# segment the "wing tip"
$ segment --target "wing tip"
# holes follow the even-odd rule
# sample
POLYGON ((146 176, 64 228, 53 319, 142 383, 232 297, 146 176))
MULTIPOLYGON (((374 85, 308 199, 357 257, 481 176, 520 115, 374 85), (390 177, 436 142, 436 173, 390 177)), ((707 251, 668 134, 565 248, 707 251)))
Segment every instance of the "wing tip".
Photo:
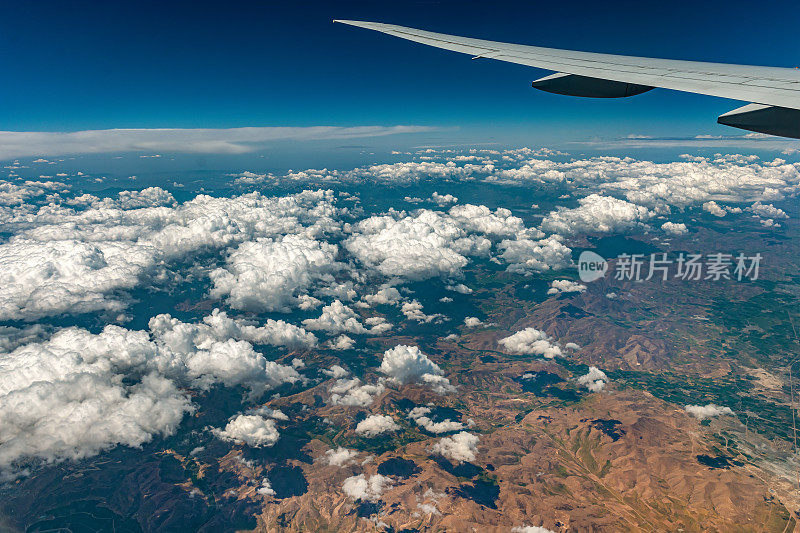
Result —
POLYGON ((385 24, 376 22, 364 21, 341 19, 333 19, 333 23, 338 23, 379 31, 384 31, 390 28, 390 25, 385 24))
POLYGON ((352 25, 357 26, 367 24, 369 22, 344 19, 333 19, 332 23, 338 23, 352 25))

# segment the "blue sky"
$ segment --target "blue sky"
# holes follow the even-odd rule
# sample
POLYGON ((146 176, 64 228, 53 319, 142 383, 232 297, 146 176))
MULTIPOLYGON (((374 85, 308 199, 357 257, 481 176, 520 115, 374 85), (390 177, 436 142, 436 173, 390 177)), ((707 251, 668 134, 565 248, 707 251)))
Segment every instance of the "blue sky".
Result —
POLYGON ((542 93, 530 88, 530 82, 545 72, 494 61, 470 61, 469 57, 422 46, 368 31, 330 23, 333 18, 374 20, 502 41, 632 55, 782 66, 800 65, 796 26, 800 9, 795 2, 705 2, 459 2, 455 1, 247 2, 5 2, 0 8, 0 68, 7 78, 0 86, 0 131, 61 131, 114 128, 224 128, 245 126, 376 125, 412 124, 458 128, 458 136, 470 141, 539 142, 644 134, 653 135, 735 134, 739 132, 714 124, 717 115, 740 105, 735 101, 657 90, 631 99, 613 100, 578 99, 542 93))

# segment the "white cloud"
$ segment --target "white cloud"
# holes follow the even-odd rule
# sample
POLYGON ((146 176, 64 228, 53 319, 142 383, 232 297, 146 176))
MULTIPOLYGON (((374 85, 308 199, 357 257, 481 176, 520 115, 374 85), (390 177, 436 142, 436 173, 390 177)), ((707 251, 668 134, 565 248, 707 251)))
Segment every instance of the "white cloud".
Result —
POLYGON ((431 201, 437 204, 441 207, 444 207, 450 204, 458 203, 458 198, 450 194, 445 194, 443 195, 435 191, 431 195, 431 201))
POLYGON ((537 240, 527 238, 505 239, 497 246, 502 252, 499 257, 509 264, 508 271, 514 273, 525 274, 531 272, 540 272, 565 268, 572 264, 571 254, 572 250, 563 244, 561 236, 554 235, 549 237, 537 240))
POLYGON ((152 318, 149 325, 159 352, 153 363, 165 374, 194 387, 207 388, 216 383, 222 383, 227 386, 244 385, 256 395, 285 383, 295 383, 302 379, 295 368, 268 361, 262 354, 255 351, 249 342, 235 339, 236 331, 229 330, 224 333, 193 324, 186 324, 168 315, 159 315, 152 318))
POLYGON ((270 480, 267 478, 263 478, 261 486, 257 490, 258 494, 266 496, 273 496, 277 493, 272 489, 270 480))
POLYGON ((397 431, 401 427, 388 415, 372 415, 358 423, 355 430, 357 434, 363 435, 367 437, 375 437, 387 433, 391 433, 397 431))
POLYGON ((661 227, 664 232, 671 235, 682 235, 688 233, 688 229, 684 223, 665 222, 661 227))
POLYGON ((570 280, 563 279, 561 280, 556 280, 552 281, 550 289, 548 289, 547 294, 557 294, 575 292, 582 293, 586 291, 587 286, 570 280))
POLYGON ((69 191, 69 186, 63 182, 27 180, 23 182, 13 182, 4 180, 0 180, 0 206, 7 206, 20 205, 31 199, 40 198, 46 194, 59 193, 65 193, 69 191))
POLYGON ((48 335, 48 329, 40 324, 35 324, 21 328, 10 326, 0 326, 0 353, 12 351, 18 347, 30 343, 43 341, 48 335))
POLYGON ((376 216, 360 221, 356 226, 356 233, 344 242, 344 246, 365 265, 375 268, 384 275, 408 278, 414 280, 421 280, 440 275, 458 275, 469 260, 460 252, 469 252, 473 245, 473 241, 466 238, 465 232, 445 219, 442 214, 431 211, 422 211, 416 216, 400 215, 397 220, 391 216, 376 216))
POLYGON ((509 210, 500 208, 493 211, 486 206, 464 205, 452 207, 447 213, 419 209, 412 214, 392 210, 389 214, 364 219, 351 227, 353 235, 344 242, 344 246, 363 264, 387 276, 419 280, 440 276, 456 277, 469 262, 468 257, 486 257, 491 253, 492 239, 528 237, 539 234, 532 230, 526 229, 521 219, 513 216, 509 210))
MULTIPOLYGON (((62 329, 43 342, 38 331, 20 332, 34 342, 18 346, 13 337, 6 345, 15 349, 0 356, 0 470, 19 461, 36 458, 52 461, 90 456, 119 444, 139 446, 157 434, 169 435, 174 432, 184 413, 193 411, 190 395, 177 387, 204 389, 218 382, 226 386, 243 385, 256 395, 285 383, 294 383, 303 379, 295 368, 269 361, 242 338, 264 343, 290 344, 307 338, 295 329, 287 336, 284 324, 260 327, 230 318, 216 311, 201 323, 184 323, 167 315, 159 315, 150 320, 150 331, 134 331, 109 324, 98 335, 79 328, 62 329)), ((240 426, 262 416, 242 415, 253 417, 234 420, 220 435, 233 437, 240 426)), ((286 419, 283 413, 264 408, 255 412, 278 419, 286 419)), ((268 431, 273 426, 271 422, 264 422, 268 431)))
POLYGON ((126 210, 167 205, 174 206, 176 201, 172 194, 165 190, 159 187, 149 187, 138 191, 136 190, 124 190, 119 193, 116 205, 126 210))
POLYGON ((430 448, 431 452, 442 456, 456 462, 466 461, 470 462, 475 460, 477 451, 477 445, 479 441, 479 437, 473 434, 463 431, 449 437, 444 437, 430 448))
POLYGON ((368 478, 361 474, 344 479, 342 487, 344 493, 353 500, 378 501, 384 490, 392 485, 392 481, 389 477, 378 474, 373 475, 368 478))
POLYGON ((216 269, 209 274, 214 286, 211 291, 211 296, 217 298, 226 297, 229 305, 234 308, 255 311, 286 311, 298 303, 297 294, 306 290, 316 281, 336 269, 337 246, 298 235, 289 235, 279 240, 261 239, 257 241, 243 243, 228 256, 226 268, 216 269))
POLYGON ((307 140, 342 139, 382 136, 396 134, 426 132, 435 128, 420 126, 367 126, 349 127, 314 126, 310 127, 251 127, 224 129, 128 129, 90 130, 70 132, 22 132, 0 131, 0 160, 8 160, 21 157, 126 152, 166 152, 232 154, 240 154, 258 149, 267 143, 284 140, 300 141, 307 140))
POLYGON ((704 406, 698 405, 685 405, 685 411, 699 420, 702 420, 722 415, 732 415, 735 413, 728 407, 720 406, 713 404, 708 404, 704 406))
POLYGON ((510 210, 503 208, 498 208, 493 211, 485 205, 466 204, 454 206, 448 211, 448 215, 462 227, 468 231, 495 237, 512 237, 529 234, 533 230, 526 228, 522 219, 514 216, 510 210))
POLYGON ((375 396, 382 394, 386 387, 380 382, 373 384, 363 384, 360 378, 355 377, 351 379, 338 379, 331 388, 331 394, 330 403, 333 405, 356 406, 366 407, 372 404, 375 396))
POLYGON ((226 312, 214 309, 211 314, 203 318, 202 323, 185 323, 166 314, 158 315, 150 319, 149 327, 162 341, 173 346, 190 344, 195 347, 206 346, 212 342, 230 339, 244 340, 254 344, 262 344, 297 348, 304 347, 309 348, 318 344, 315 336, 301 328, 280 320, 267 319, 262 327, 251 320, 229 318, 226 312))
POLYGON ((415 346, 399 345, 386 351, 378 371, 388 376, 390 380, 399 385, 411 383, 421 383, 426 384, 439 394, 450 392, 455 390, 438 365, 429 359, 427 355, 422 352, 415 346))
POLYGON ((598 392, 604 389, 607 384, 610 380, 605 373, 594 366, 590 366, 589 371, 584 375, 578 377, 577 381, 579 384, 584 386, 592 392, 598 392))
POLYGON ((464 319, 464 323, 466 327, 471 328, 478 327, 484 325, 483 321, 476 317, 467 317, 464 319))
POLYGON ((579 207, 568 209, 563 207, 547 215, 543 220, 541 226, 545 231, 567 235, 579 233, 605 233, 622 231, 643 226, 645 222, 656 214, 645 207, 623 200, 612 197, 592 194, 579 200, 579 207))
POLYGON ((0 320, 31 320, 50 315, 96 311, 120 312, 126 304, 111 294, 115 291, 134 288, 144 273, 153 267, 152 252, 139 246, 117 242, 86 243, 73 240, 42 242, 25 239, 15 239, 0 246, 0 320))
POLYGON ((401 309, 402 314, 409 320, 413 320, 422 323, 440 323, 448 319, 444 314, 436 314, 428 315, 424 313, 422 304, 416 299, 402 304, 401 309))
POLYGON ((343 378, 349 375, 349 371, 348 371, 339 365, 334 365, 328 370, 323 369, 322 372, 324 374, 335 379, 343 378))
POLYGON ((373 327, 368 329, 359 321, 359 317, 352 309, 345 305, 340 300, 335 300, 331 304, 324 306, 320 317, 315 319, 307 319, 303 321, 303 325, 307 328, 313 330, 321 330, 331 334, 335 334, 345 332, 357 334, 373 334, 380 335, 391 329, 391 325, 383 320, 376 322, 373 321, 373 327))
POLYGON ((287 421, 289 420, 288 416, 279 409, 273 409, 267 406, 263 406, 253 410, 247 414, 255 414, 263 416, 268 418, 272 418, 276 420, 287 421))
POLYGON ((329 345, 331 349, 338 350, 349 350, 353 348, 355 344, 355 341, 347 335, 339 335, 339 336, 331 340, 329 345))
POLYGON ((350 450, 339 446, 337 449, 330 449, 325 452, 325 459, 329 465, 340 467, 345 466, 357 458, 358 452, 354 450, 350 450))
POLYGON ((278 441, 280 436, 273 420, 264 418, 256 415, 244 415, 240 414, 228 422, 226 426, 223 430, 215 429, 213 431, 215 435, 224 440, 232 441, 238 444, 245 444, 252 447, 268 447, 273 445, 278 441))
POLYGON ((440 422, 435 422, 428 416, 431 412, 430 408, 422 406, 412 409, 408 414, 408 418, 414 420, 416 424, 428 431, 436 434, 462 430, 466 428, 464 424, 460 422, 447 419, 440 422))
MULTIPOLYGON (((246 240, 266 239, 267 243, 291 233, 285 243, 273 245, 275 250, 264 244, 260 251, 278 251, 271 262, 259 257, 248 263, 247 254, 235 251, 233 257, 242 261, 229 267, 235 272, 219 269, 215 275, 222 286, 215 287, 220 296, 228 295, 233 304, 248 304, 243 285, 262 291, 251 296, 261 308, 271 308, 294 303, 292 292, 305 290, 305 282, 316 281, 327 267, 306 262, 285 250, 293 245, 307 251, 311 260, 322 254, 326 260, 336 249, 327 244, 315 244, 311 239, 339 229, 338 216, 343 212, 333 205, 334 199, 332 191, 305 191, 297 194, 278 198, 268 198, 256 193, 230 198, 214 198, 202 195, 177 206, 154 206, 123 210, 115 200, 94 202, 90 207, 78 209, 52 204, 36 208, 29 206, 0 211, 0 219, 7 231, 15 233, 0 249, 0 316, 13 319, 35 319, 43 316, 104 310, 116 314, 127 305, 126 291, 139 285, 145 278, 155 286, 171 277, 168 268, 176 261, 203 251, 226 248, 246 240), (271 278, 261 268, 275 266, 278 273, 271 278), (281 301, 262 301, 274 297, 281 301)), ((163 202, 163 193, 151 191, 145 194, 121 196, 121 202, 163 202)), ((259 242, 248 244, 253 253, 259 252, 259 242)))
POLYGON ((433 515, 439 515, 441 514, 435 504, 431 504, 419 502, 417 504, 417 508, 421 511, 426 514, 433 515))
POLYGON ((373 294, 366 295, 362 298, 363 302, 366 306, 381 305, 396 305, 402 298, 400 293, 395 287, 385 287, 373 294))
POLYGON ((549 359, 562 355, 560 347, 554 343, 546 333, 535 328, 530 327, 513 334, 498 341, 509 353, 539 355, 549 359))
POLYGON ((660 163, 635 159, 603 156, 565 161, 546 159, 527 159, 521 167, 495 171, 486 181, 529 181, 547 184, 551 183, 566 184, 574 188, 588 188, 600 194, 609 191, 618 191, 629 201, 664 213, 669 205, 681 208, 714 200, 727 202, 770 201, 790 193, 797 187, 799 166, 779 159, 769 162, 759 162, 757 157, 732 154, 710 158, 683 156, 684 161, 660 163))
POLYGON ((30 458, 51 461, 83 458, 120 444, 136 447, 151 440, 153 434, 170 435, 175 431, 184 414, 193 410, 188 395, 178 389, 173 382, 152 372, 153 361, 157 353, 146 332, 136 332, 108 325, 100 334, 94 335, 82 329, 68 328, 55 333, 48 341, 27 344, 0 356, 0 471, 30 458))
POLYGON ((449 178, 468 179, 477 174, 495 169, 490 165, 467 165, 459 166, 455 164, 424 161, 412 161, 389 164, 380 164, 356 169, 346 172, 344 177, 350 180, 361 180, 368 179, 372 181, 377 181, 395 183, 411 183, 426 179, 436 179, 449 178))
POLYGON ((451 284, 446 286, 445 289, 452 291, 462 294, 471 294, 475 291, 462 283, 458 284, 451 284))
POLYGON ((760 202, 756 202, 746 209, 762 217, 775 219, 776 218, 789 218, 787 214, 781 209, 774 207, 774 205, 770 204, 765 205, 760 202))
POLYGON ((726 210, 714 201, 709 201, 702 204, 703 210, 708 212, 715 216, 719 217, 723 217, 727 214, 726 210))

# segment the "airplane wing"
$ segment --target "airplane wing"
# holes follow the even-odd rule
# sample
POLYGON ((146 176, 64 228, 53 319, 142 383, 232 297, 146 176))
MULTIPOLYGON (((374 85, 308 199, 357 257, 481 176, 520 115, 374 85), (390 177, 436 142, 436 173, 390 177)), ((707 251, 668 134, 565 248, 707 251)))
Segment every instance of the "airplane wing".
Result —
POLYGON ((591 97, 628 97, 658 87, 750 102, 751 103, 720 116, 718 123, 753 131, 800 139, 800 69, 756 66, 648 58, 564 50, 506 43, 455 36, 388 24, 346 20, 334 20, 337 22, 374 30, 408 40, 448 50, 469 54, 475 59, 484 58, 509 62, 557 72, 533 82, 533 87, 552 93, 591 97))

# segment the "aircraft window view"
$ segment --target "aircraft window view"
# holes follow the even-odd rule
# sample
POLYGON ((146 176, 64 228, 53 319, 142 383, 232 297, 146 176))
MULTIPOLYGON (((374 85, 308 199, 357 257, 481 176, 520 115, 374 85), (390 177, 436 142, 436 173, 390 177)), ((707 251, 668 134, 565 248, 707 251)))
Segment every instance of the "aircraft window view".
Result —
POLYGON ((800 77, 796 2, 481 2, 456 0, 288 2, 178 0, 112 2, 40 0, 0 2, 0 294, 0 533, 275 532, 800 532, 800 378, 800 77))

